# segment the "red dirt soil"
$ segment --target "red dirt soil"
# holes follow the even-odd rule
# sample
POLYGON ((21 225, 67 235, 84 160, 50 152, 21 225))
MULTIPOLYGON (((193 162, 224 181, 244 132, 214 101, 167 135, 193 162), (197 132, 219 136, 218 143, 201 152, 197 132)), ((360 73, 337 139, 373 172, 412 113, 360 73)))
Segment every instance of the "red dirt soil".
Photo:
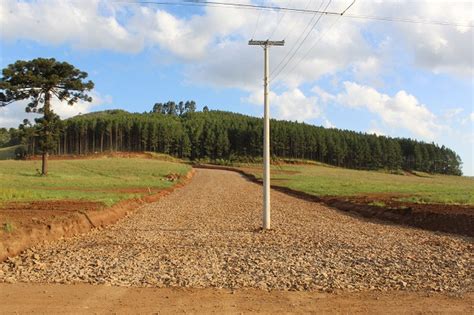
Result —
MULTIPOLYGON (((425 204, 410 202, 400 201, 396 199, 410 195, 380 193, 374 194, 367 194, 363 196, 357 196, 343 197, 356 204, 367 205, 373 203, 383 203, 385 208, 389 208, 403 210, 408 208, 415 212, 428 212, 442 214, 453 214, 457 215, 460 214, 474 216, 474 207, 465 205, 442 204, 430 203, 423 203, 425 204)), ((343 199, 340 196, 339 199, 343 199)))
POLYGON ((43 201, 21 202, 12 202, 5 204, 0 207, 0 211, 2 214, 6 214, 10 213, 17 216, 19 212, 30 211, 40 211, 41 214, 46 213, 60 211, 66 211, 68 212, 75 211, 96 210, 104 206, 100 202, 96 202, 77 200, 53 200, 49 201, 43 201))
MULTIPOLYGON (((42 187, 43 190, 72 191, 95 192, 118 192, 122 193, 141 194, 152 194, 157 193, 162 189, 156 188, 140 187, 118 188, 100 189, 90 188, 68 187, 42 187)), ((169 181, 173 181, 175 180, 171 180, 169 181)))
POLYGON ((467 314, 472 313, 473 294, 469 293, 462 297, 458 297, 419 292, 372 292, 350 293, 344 292, 333 294, 314 292, 267 291, 254 289, 246 289, 233 291, 221 289, 149 288, 98 286, 84 284, 68 285, 22 283, 0 284, 0 303, 3 313, 35 313, 60 314, 64 313, 83 314, 99 313, 130 314, 156 314, 160 313, 169 314, 183 313, 202 314, 320 314, 422 314, 426 313, 457 314, 467 314))
POLYGON ((4 237, 8 239, 19 231, 29 231, 39 227, 47 227, 50 229, 52 225, 66 220, 78 214, 91 211, 103 209, 105 207, 102 203, 77 200, 52 200, 49 201, 15 202, 6 203, 0 207, 0 216, 3 222, 7 222, 12 225, 14 233, 4 233, 4 237))
POLYGON ((337 209, 362 216, 369 219, 377 219, 420 228, 430 230, 469 236, 474 236, 474 208, 465 206, 436 204, 421 204, 405 202, 391 201, 384 199, 356 197, 322 197, 320 200, 324 203, 337 209), (385 202, 384 206, 370 205, 375 202, 385 202))

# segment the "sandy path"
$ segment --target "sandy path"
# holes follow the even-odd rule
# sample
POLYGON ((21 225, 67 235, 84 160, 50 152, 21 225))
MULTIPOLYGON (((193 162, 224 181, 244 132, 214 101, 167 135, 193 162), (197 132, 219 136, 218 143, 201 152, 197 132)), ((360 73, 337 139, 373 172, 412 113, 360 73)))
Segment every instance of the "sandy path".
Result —
POLYGON ((370 222, 343 214, 322 205, 301 200, 276 192, 272 193, 272 231, 260 232, 261 216, 261 188, 232 172, 200 169, 191 183, 157 202, 143 207, 134 215, 109 228, 71 239, 59 241, 34 248, 0 265, 0 281, 11 282, 86 283, 146 287, 164 287, 175 286, 199 288, 247 288, 331 291, 401 290, 410 291, 447 291, 457 295, 472 291, 472 239, 385 224, 370 222))

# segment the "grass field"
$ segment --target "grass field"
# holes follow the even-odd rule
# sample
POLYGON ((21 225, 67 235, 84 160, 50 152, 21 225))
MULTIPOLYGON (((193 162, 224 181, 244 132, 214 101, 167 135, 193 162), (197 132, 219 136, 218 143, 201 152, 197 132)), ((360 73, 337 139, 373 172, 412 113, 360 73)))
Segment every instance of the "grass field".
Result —
POLYGON ((41 169, 41 161, 0 161, 0 204, 12 201, 65 200, 78 200, 97 201, 109 206, 121 200, 135 197, 169 187, 174 183, 163 179, 170 173, 176 173, 183 175, 189 171, 190 167, 184 164, 175 163, 153 159, 131 158, 100 158, 98 159, 74 160, 53 160, 49 162, 49 175, 45 177, 40 177, 37 169, 41 169))
MULTIPOLYGON (((50 161, 50 174, 46 177, 38 176, 42 161, 0 161, 0 203, 15 201, 59 200, 85 200, 102 202, 107 205, 111 205, 121 200, 135 197, 171 186, 171 182, 162 179, 170 173, 184 174, 191 168, 187 165, 173 162, 173 158, 163 160, 162 156, 156 154, 155 159, 133 158, 106 158, 50 161)), ((465 177, 423 174, 423 176, 389 174, 381 172, 352 170, 312 164, 310 165, 285 165, 272 167, 272 184, 286 187, 318 196, 357 196, 371 194, 398 195, 397 199, 410 202, 474 205, 474 179, 465 177)), ((239 166, 246 172, 261 177, 261 168, 258 164, 239 166)))
MULTIPOLYGON (((397 199, 403 201, 422 203, 436 203, 451 204, 474 205, 474 179, 467 177, 423 174, 423 176, 386 174, 382 172, 353 170, 319 165, 285 165, 281 166, 272 166, 272 185, 276 185, 286 187, 318 196, 352 196, 372 194, 386 194, 401 195, 397 199)), ((240 168, 261 178, 261 166, 253 165, 241 165, 240 168)))

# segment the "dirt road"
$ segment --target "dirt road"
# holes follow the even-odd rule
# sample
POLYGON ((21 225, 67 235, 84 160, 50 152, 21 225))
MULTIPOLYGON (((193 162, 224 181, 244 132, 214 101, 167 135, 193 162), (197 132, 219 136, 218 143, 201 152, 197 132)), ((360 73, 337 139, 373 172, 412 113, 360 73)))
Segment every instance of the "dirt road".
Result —
POLYGON ((273 291, 269 292, 257 289, 241 289, 234 292, 223 289, 146 288, 126 287, 117 287, 90 285, 18 284, 12 285, 0 284, 0 307, 1 313, 9 314, 13 313, 82 314, 179 314, 187 313, 212 314, 253 314, 257 313, 272 314, 292 313, 301 314, 325 314, 329 313, 350 314, 409 314, 432 313, 467 314, 472 313, 472 294, 463 298, 451 297, 439 294, 424 294, 404 292, 392 292, 388 293, 374 292, 332 294, 310 291, 273 291), (466 300, 471 300, 471 306, 466 300))
MULTIPOLYGON (((199 170, 191 183, 159 201, 144 207, 132 216, 109 228, 71 239, 59 241, 34 248, 0 265, 0 281, 11 283, 22 282, 53 283, 83 283, 141 287, 242 288, 328 292, 370 291, 372 295, 382 291, 402 290, 406 293, 392 293, 409 298, 421 298, 427 292, 441 292, 456 296, 465 296, 460 300, 466 308, 472 306, 472 255, 473 245, 472 238, 430 232, 383 223, 371 222, 344 214, 321 205, 294 198, 277 192, 272 192, 272 230, 267 232, 260 231, 261 217, 261 188, 232 172, 212 170, 199 170)), ((6 291, 15 290, 15 285, 3 285, 6 291)), ((200 303, 198 293, 195 302, 200 303)), ((291 294, 273 291, 277 294, 291 294)), ((210 292, 195 290, 191 292, 210 292)))

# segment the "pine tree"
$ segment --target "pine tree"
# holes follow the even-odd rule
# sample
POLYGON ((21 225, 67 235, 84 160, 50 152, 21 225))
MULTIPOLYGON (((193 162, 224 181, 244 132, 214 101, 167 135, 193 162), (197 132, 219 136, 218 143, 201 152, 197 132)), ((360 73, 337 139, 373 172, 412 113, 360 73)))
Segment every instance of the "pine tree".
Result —
POLYGON ((40 113, 44 116, 36 121, 39 128, 38 132, 40 137, 39 146, 42 153, 42 175, 47 175, 48 171, 47 163, 49 153, 56 147, 58 135, 59 117, 53 111, 51 107, 51 102, 54 97, 61 101, 66 101, 69 105, 73 105, 80 100, 89 102, 93 99, 84 92, 89 91, 95 86, 92 81, 84 81, 88 76, 86 72, 82 72, 66 62, 59 62, 54 59, 37 58, 30 61, 25 61, 19 60, 3 69, 0 84, 0 106, 4 106, 16 101, 24 100, 26 99, 30 101, 26 108, 26 112, 36 112, 40 113))

